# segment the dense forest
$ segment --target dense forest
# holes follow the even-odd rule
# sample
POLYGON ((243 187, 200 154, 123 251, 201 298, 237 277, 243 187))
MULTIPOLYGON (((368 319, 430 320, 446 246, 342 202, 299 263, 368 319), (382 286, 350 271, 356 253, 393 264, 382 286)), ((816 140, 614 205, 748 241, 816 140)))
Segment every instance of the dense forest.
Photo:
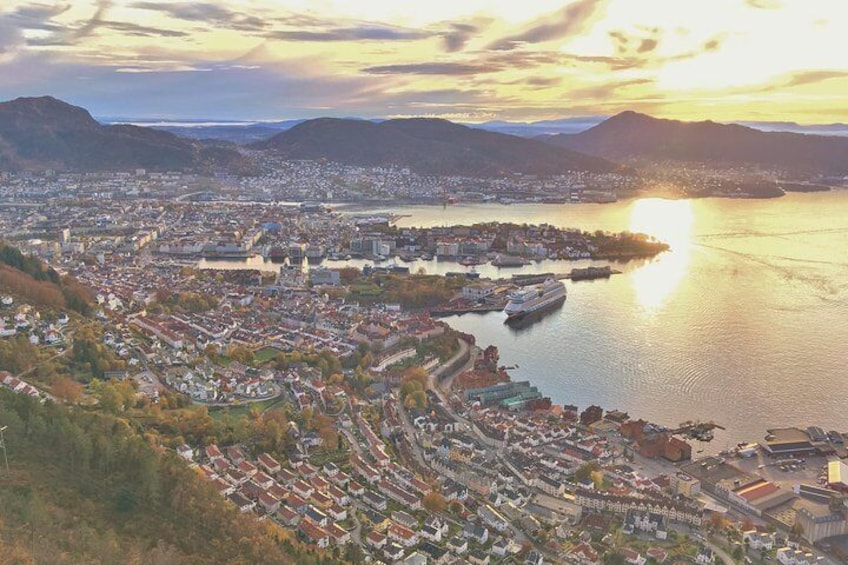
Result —
POLYGON ((0 467, 0 563, 136 563, 140 564, 205 563, 289 563, 318 564, 342 562, 328 553, 318 553, 303 546, 269 521, 261 522, 251 515, 241 515, 171 451, 156 446, 154 441, 137 431, 130 421, 104 411, 61 406, 0 390, 0 426, 8 426, 5 433, 9 456, 9 473, 0 467))

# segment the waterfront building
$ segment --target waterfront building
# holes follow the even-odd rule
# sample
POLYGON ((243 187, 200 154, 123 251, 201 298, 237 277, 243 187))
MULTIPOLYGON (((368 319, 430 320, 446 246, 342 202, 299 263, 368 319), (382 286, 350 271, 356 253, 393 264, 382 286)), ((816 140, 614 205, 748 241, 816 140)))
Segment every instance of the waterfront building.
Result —
POLYGON ((803 538, 812 543, 828 537, 844 535, 848 534, 848 499, 843 495, 832 490, 810 485, 800 485, 795 489, 799 497, 795 504, 795 523, 801 528, 803 538))
POLYGON ((691 498, 695 497, 701 490, 701 484, 699 480, 683 472, 679 472, 669 477, 670 485, 676 494, 679 494, 691 498))

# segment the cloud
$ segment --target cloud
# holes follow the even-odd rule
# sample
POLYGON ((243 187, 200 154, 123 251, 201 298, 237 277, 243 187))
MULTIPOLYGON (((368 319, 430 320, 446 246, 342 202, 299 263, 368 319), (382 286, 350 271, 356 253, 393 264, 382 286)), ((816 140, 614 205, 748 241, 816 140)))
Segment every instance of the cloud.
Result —
POLYGON ((451 53, 461 51, 472 37, 481 31, 480 27, 474 24, 458 23, 450 24, 450 29, 442 34, 443 43, 445 51, 451 53))
POLYGON ((171 2, 139 1, 131 4, 131 7, 139 9, 163 12, 176 19, 242 31, 259 31, 267 29, 271 25, 269 21, 261 17, 233 11, 219 4, 199 2, 171 2))
POLYGON ((717 38, 713 38, 704 43, 703 48, 704 52, 712 52, 717 50, 721 45, 721 40, 717 38))
POLYGON ((111 21, 103 21, 101 25, 110 29, 121 32, 128 35, 155 37, 184 37, 190 35, 186 32, 182 31, 151 27, 127 22, 111 21))
POLYGON ((629 57, 641 55, 652 52, 658 47, 659 41, 663 31, 658 28, 642 29, 637 33, 632 35, 620 30, 615 30, 608 32, 608 35, 613 42, 613 47, 617 56, 622 57, 629 57))
POLYGON ((485 56, 485 61, 490 64, 519 69, 525 69, 539 66, 554 65, 563 65, 569 62, 570 56, 564 54, 559 51, 543 50, 536 50, 532 51, 524 50, 515 50, 513 51, 499 51, 491 53, 485 56))
POLYGON ((112 5, 112 0, 98 0, 96 11, 89 20, 84 23, 78 28, 70 30, 70 36, 74 39, 78 39, 86 37, 92 34, 96 29, 102 25, 104 15, 112 5))
POLYGON ((495 72, 502 70, 499 65, 471 64, 448 62, 442 63, 420 63, 385 65, 362 68, 362 72, 380 75, 400 74, 423 75, 447 75, 464 76, 495 72))
POLYGON ((802 71, 790 74, 783 83, 783 86, 790 87, 816 83, 831 79, 848 78, 848 72, 844 71, 814 70, 812 71, 802 71))
POLYGON ((606 0, 577 0, 556 13, 544 17, 535 21, 531 26, 520 33, 502 38, 492 43, 489 48, 499 50, 512 50, 523 44, 534 44, 559 39, 578 34, 584 31, 606 3, 606 0))
POLYGON ((270 32, 267 37, 274 39, 292 41, 330 42, 335 41, 410 41, 424 39, 434 36, 434 32, 396 27, 392 26, 376 24, 363 24, 349 27, 341 27, 319 30, 282 30, 270 32))
POLYGON ((648 84, 653 82, 649 79, 639 78, 612 82, 575 89, 570 91, 567 95, 569 99, 582 100, 586 99, 593 100, 605 100, 618 94, 620 90, 633 86, 648 84))
POLYGON ((519 82, 525 84, 532 86, 545 88, 550 87, 556 86, 560 84, 562 80, 560 77, 531 77, 519 82))
MULTIPOLYGON (((60 25, 50 22, 53 18, 64 13, 69 9, 69 5, 57 5, 53 6, 33 5, 22 7, 8 16, 13 23, 21 28, 48 32, 47 36, 40 36, 27 39, 25 43, 32 46, 72 46, 103 29, 110 29, 125 35, 152 37, 183 37, 189 35, 185 32, 142 25, 135 23, 105 19, 106 14, 113 6, 112 0, 99 0, 95 11, 89 18, 74 25, 60 25)), ((0 45, 2 45, 2 30, 4 26, 0 22, 0 45)))
POLYGON ((782 3, 778 0, 745 0, 745 3, 750 7, 758 9, 778 9, 782 7, 782 3))
POLYGON ((49 22, 54 18, 66 12, 71 8, 70 4, 55 3, 54 5, 36 4, 21 6, 6 16, 22 28, 27 29, 34 29, 48 31, 55 31, 61 27, 49 22))
POLYGON ((452 111, 460 112, 481 110, 488 111, 485 107, 494 103, 491 91, 483 89, 426 89, 420 90, 412 89, 389 93, 383 92, 375 93, 379 98, 371 101, 387 108, 414 108, 419 109, 448 108, 452 111))
POLYGON ((177 2, 166 2, 145 0, 132 3, 132 8, 162 12, 174 18, 190 22, 234 30, 260 33, 268 39, 311 42, 417 40, 434 36, 436 32, 407 28, 379 23, 348 21, 333 21, 309 14, 295 13, 265 17, 235 11, 215 3, 177 2))
POLYGON ((316 111, 317 107, 332 108, 331 114, 339 116, 385 114, 381 106, 390 86, 391 77, 315 75, 315 60, 299 60, 249 69, 226 63, 211 64, 199 62, 190 67, 180 67, 177 61, 163 69, 164 63, 129 65, 94 66, 80 62, 74 62, 55 52, 42 51, 25 53, 3 67, 3 79, 0 83, 0 100, 48 94, 89 109, 98 116, 166 117, 236 119, 265 119, 283 117, 315 117, 328 114, 327 109, 316 111), (215 72, 196 72, 211 67, 215 72))
POLYGON ((650 52, 656 49, 658 45, 658 40, 651 38, 641 40, 641 41, 636 51, 641 54, 650 52))
POLYGON ((47 31, 52 33, 65 29, 51 22, 53 18, 67 11, 71 5, 58 3, 53 5, 36 4, 21 6, 14 10, 6 13, 0 12, 0 61, 7 60, 15 56, 18 50, 28 43, 23 32, 29 30, 47 31))

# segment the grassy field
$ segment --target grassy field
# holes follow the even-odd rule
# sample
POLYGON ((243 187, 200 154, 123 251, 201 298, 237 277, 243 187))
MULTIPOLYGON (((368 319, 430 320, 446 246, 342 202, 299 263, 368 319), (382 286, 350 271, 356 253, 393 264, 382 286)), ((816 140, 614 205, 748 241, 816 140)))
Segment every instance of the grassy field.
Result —
POLYGON ((251 403, 242 403, 224 407, 211 407, 208 414, 214 419, 219 420, 228 412, 231 416, 236 418, 249 413, 251 409, 255 409, 261 413, 276 406, 284 404, 284 397, 270 399, 251 403))
POLYGON ((276 358, 277 355, 282 352, 280 349, 273 347, 266 347, 257 351, 254 355, 254 357, 256 364, 261 365, 276 358))

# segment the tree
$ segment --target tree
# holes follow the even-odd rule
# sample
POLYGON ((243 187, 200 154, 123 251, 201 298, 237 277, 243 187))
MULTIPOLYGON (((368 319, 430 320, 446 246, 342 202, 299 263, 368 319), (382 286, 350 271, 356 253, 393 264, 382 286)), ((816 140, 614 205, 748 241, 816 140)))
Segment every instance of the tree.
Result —
POLYGON ((625 560, 624 556, 618 553, 610 553, 605 555, 603 559, 605 565, 626 565, 627 561, 625 560))
POLYGON ((600 464, 596 461, 593 460, 583 464, 579 467, 575 473, 575 479, 581 482, 592 478, 592 474, 595 472, 600 471, 600 464))
POLYGON ((83 388, 81 384, 65 376, 61 376, 52 386, 52 393, 56 396, 62 399, 69 404, 75 404, 79 402, 83 391, 83 388))
POLYGON ((800 522, 796 521, 795 521, 791 529, 792 536, 793 535, 797 537, 801 537, 804 533, 804 529, 800 522))
POLYGON ((361 271, 354 267, 345 267, 339 270, 340 279, 341 283, 345 285, 349 285, 361 276, 361 271))
POLYGON ((419 382, 422 386, 422 388, 426 386, 428 378, 428 374, 424 368, 419 366, 413 366, 405 370, 403 374, 403 379, 406 381, 415 381, 419 382))
POLYGON ((409 397, 413 402, 417 409, 422 410, 426 408, 428 399, 426 392, 422 390, 418 390, 411 393, 409 397))
POLYGON ((437 492, 430 492, 423 497, 422 502, 424 508, 433 513, 440 513, 444 512, 448 505, 444 496, 437 492))
POLYGON ((603 484, 603 472, 599 471, 592 471, 590 475, 594 485, 595 489, 599 491, 602 490, 603 484))
POLYGON ((254 354, 252 350, 244 346, 239 345, 228 348, 228 357, 234 361, 247 365, 251 364, 254 359, 254 354))
POLYGON ((323 444, 328 449, 329 449, 338 444, 338 434, 333 423, 332 419, 325 415, 317 412, 312 419, 312 425, 319 436, 323 440, 323 444))
POLYGON ((203 353, 208 359, 214 363, 217 363, 218 359, 218 347, 213 343, 208 343, 204 348, 203 353))

